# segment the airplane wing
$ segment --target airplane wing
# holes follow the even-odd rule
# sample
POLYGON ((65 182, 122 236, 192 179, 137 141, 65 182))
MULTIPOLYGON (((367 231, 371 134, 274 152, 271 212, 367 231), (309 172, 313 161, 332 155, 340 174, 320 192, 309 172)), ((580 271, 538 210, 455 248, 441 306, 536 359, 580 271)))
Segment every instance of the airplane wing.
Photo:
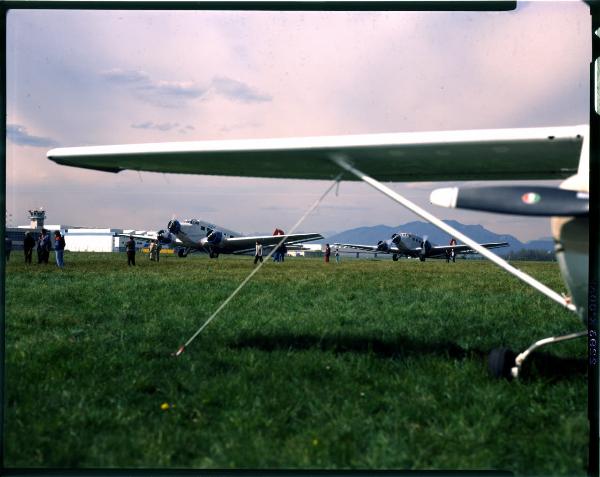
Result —
MULTIPOLYGON (((330 160, 334 157, 342 157, 367 174, 381 181, 507 180, 530 179, 554 179, 565 178, 576 173, 587 125, 563 127, 449 131, 289 138, 181 142, 60 148, 50 150, 47 154, 49 159, 59 164, 115 172, 125 170, 212 175, 330 180, 340 172, 339 167, 330 160)), ((359 180, 353 176, 345 175, 345 180, 359 180)))
POLYGON ((114 236, 124 237, 126 238, 133 237, 134 239, 141 240, 152 241, 157 239, 157 237, 156 236, 140 234, 117 233, 116 233, 115 232, 114 236))
MULTIPOLYGON (((456 245, 452 246, 448 245, 449 246, 432 246, 430 253, 432 255, 444 255, 448 251, 454 250, 456 254, 457 253, 471 253, 476 252, 470 247, 466 245, 456 245)), ((488 249, 506 247, 510 245, 506 242, 498 242, 496 243, 484 243, 480 245, 488 249)))
POLYGON ((373 245, 348 244, 336 243, 333 244, 333 246, 353 249, 370 252, 378 252, 377 246, 373 245))
POLYGON ((347 244, 335 243, 332 246, 336 247, 352 249, 361 251, 365 252, 376 253, 384 253, 399 254, 403 254, 404 252, 399 250, 397 247, 390 247, 386 250, 382 250, 376 245, 347 244))
MULTIPOLYGON (((265 247, 273 246, 279 243, 283 236, 279 235, 270 235, 268 236, 259 236, 243 237, 227 238, 222 245, 223 248, 227 248, 235 253, 243 253, 254 249, 257 241, 258 241, 265 247)), ((288 235, 285 240, 284 244, 298 244, 309 241, 321 239, 324 237, 317 233, 308 233, 306 234, 296 234, 288 235)))

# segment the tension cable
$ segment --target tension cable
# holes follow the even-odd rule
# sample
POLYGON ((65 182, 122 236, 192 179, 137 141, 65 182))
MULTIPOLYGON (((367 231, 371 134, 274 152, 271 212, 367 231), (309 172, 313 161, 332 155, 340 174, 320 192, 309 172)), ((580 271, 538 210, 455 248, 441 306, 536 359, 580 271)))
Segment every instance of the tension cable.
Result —
POLYGON ((509 263, 482 246, 467 236, 426 211, 393 190, 355 168, 347 162, 346 158, 340 155, 332 156, 332 160, 343 169, 353 174, 371 186, 414 213, 423 218, 438 228, 460 240, 480 254, 487 258, 519 279, 533 287, 553 300, 571 311, 576 311, 576 307, 562 296, 556 292, 527 274, 509 264, 509 263))
POLYGON ((285 242, 286 238, 293 234, 295 231, 315 208, 320 204, 331 190, 338 184, 343 173, 340 173, 334 180, 334 181, 326 190, 310 207, 289 231, 289 233, 281 236, 281 240, 272 249, 267 256, 265 260, 259 263, 230 295, 223 302, 194 334, 188 339, 186 343, 179 348, 174 354, 176 357, 181 355, 185 350, 204 329, 235 296, 269 259, 278 248, 285 242))

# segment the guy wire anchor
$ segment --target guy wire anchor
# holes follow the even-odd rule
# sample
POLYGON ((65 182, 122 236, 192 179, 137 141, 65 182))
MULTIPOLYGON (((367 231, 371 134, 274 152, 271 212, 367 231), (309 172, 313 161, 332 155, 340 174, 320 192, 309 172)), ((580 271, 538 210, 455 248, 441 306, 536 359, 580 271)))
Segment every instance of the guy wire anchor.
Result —
POLYGON ((185 350, 185 345, 183 345, 174 353, 172 353, 172 356, 177 357, 181 355, 185 350))

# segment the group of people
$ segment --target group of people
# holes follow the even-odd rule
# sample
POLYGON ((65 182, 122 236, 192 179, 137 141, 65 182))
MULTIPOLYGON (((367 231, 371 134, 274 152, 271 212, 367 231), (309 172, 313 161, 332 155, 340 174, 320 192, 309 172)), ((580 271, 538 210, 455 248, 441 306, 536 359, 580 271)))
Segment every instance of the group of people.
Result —
POLYGON ((149 249, 150 254, 149 255, 149 260, 154 261, 158 262, 160 257, 160 252, 162 248, 162 244, 157 240, 155 240, 151 242, 149 249))
MULTIPOLYGON (((54 244, 52 242, 49 231, 43 228, 36 241, 31 231, 26 232, 23 242, 24 258, 26 264, 32 264, 33 249, 36 248, 38 264, 48 264, 51 250, 54 248, 56 263, 59 268, 64 268, 64 262, 65 238, 58 230, 54 232, 54 244)), ((8 262, 8 254, 6 258, 8 262)))
MULTIPOLYGON (((329 263, 330 259, 331 252, 331 248, 328 242, 325 246, 324 257, 326 263, 329 263)), ((339 247, 336 247, 334 251, 335 258, 337 263, 341 262, 340 261, 340 256, 339 247)))
MULTIPOLYGON (((126 251, 128 263, 128 266, 135 266, 136 243, 133 235, 130 235, 128 240, 125 244, 126 251)), ((149 260, 158 262, 160 258, 160 252, 162 248, 162 244, 157 240, 152 240, 150 244, 149 251, 149 260)))

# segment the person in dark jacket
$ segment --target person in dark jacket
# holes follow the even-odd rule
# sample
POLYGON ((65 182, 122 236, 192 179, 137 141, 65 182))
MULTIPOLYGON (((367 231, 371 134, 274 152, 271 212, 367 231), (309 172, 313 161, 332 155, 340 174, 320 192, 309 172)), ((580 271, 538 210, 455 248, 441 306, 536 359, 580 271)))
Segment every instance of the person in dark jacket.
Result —
POLYGON ((8 262, 10 257, 10 254, 12 250, 12 239, 7 236, 5 236, 5 261, 8 262))
POLYGON ((255 265, 256 265, 258 261, 263 262, 263 248, 262 244, 258 241, 256 241, 255 250, 254 266, 255 265))
MULTIPOLYGON (((448 251, 447 256, 447 261, 449 264, 450 258, 454 263, 456 259, 456 253, 454 249, 452 249, 448 251)), ((457 244, 456 238, 452 237, 449 244, 451 246, 456 246, 457 244)))
POLYGON ((130 235, 129 239, 126 243, 126 250, 128 262, 128 266, 135 266, 135 258, 136 246, 135 241, 132 235, 130 235))
POLYGON ((325 262, 328 263, 329 263, 331 251, 330 245, 327 243, 325 247, 325 254, 324 252, 325 262))
POLYGON ((32 255, 34 247, 36 242, 31 232, 29 231, 25 233, 24 242, 24 251, 25 263, 32 264, 32 255))
POLYGON ((38 264, 43 263, 47 264, 49 259, 49 254, 52 247, 51 246, 50 238, 46 229, 42 229, 40 236, 38 239, 37 246, 38 264))
POLYGON ((60 231, 55 231, 54 236, 55 234, 55 240, 54 247, 56 258, 56 263, 59 268, 64 268, 64 255, 65 241, 64 237, 60 233, 60 231))

